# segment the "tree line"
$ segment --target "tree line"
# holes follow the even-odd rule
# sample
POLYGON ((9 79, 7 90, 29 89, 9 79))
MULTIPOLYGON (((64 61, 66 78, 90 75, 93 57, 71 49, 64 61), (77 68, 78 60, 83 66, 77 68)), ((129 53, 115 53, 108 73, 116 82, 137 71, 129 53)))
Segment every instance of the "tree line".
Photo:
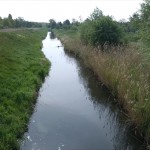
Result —
POLYGON ((48 27, 51 29, 64 29, 68 30, 69 29, 74 30, 78 30, 81 39, 84 44, 89 44, 93 46, 97 46, 101 45, 103 47, 105 44, 110 45, 126 44, 130 41, 134 41, 135 42, 140 40, 147 44, 150 44, 150 0, 144 0, 139 11, 134 13, 129 19, 128 21, 124 20, 122 20, 118 21, 114 20, 112 16, 105 16, 102 11, 98 8, 95 8, 94 10, 88 18, 82 22, 76 21, 78 20, 73 19, 72 24, 68 19, 62 22, 56 22, 54 19, 50 19, 48 27))
POLYGON ((9 28, 21 28, 22 27, 33 28, 35 28, 33 27, 38 28, 43 26, 43 23, 33 22, 27 21, 20 17, 19 17, 15 19, 14 20, 11 14, 9 14, 8 17, 4 18, 1 18, 0 16, 0 29, 9 28))
POLYGON ((74 27, 78 27, 80 24, 80 22, 75 19, 72 19, 72 24, 69 20, 69 19, 64 20, 66 21, 61 22, 57 22, 53 19, 50 19, 49 21, 48 28, 53 29, 69 29, 74 27))

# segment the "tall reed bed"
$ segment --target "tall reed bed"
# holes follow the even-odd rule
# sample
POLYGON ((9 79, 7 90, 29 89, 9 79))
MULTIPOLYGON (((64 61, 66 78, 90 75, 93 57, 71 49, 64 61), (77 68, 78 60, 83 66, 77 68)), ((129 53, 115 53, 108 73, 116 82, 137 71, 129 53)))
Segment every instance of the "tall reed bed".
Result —
POLYGON ((114 96, 116 96, 118 101, 124 110, 128 118, 128 122, 130 125, 134 125, 135 129, 138 129, 143 137, 150 141, 150 84, 150 63, 146 62, 145 61, 142 51, 137 51, 138 47, 136 45, 132 46, 120 47, 121 46, 113 47, 109 47, 105 46, 106 51, 103 51, 99 48, 95 48, 88 46, 83 45, 79 38, 70 38, 69 36, 63 35, 59 36, 59 31, 58 36, 64 44, 65 50, 75 54, 83 60, 84 64, 92 70, 102 83, 106 85, 112 92, 114 96))

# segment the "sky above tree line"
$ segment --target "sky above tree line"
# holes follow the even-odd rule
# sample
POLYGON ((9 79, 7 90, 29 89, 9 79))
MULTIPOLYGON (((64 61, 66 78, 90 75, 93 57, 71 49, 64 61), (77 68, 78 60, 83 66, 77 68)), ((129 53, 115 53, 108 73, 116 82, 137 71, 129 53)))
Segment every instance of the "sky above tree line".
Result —
POLYGON ((18 17, 22 17, 26 20, 28 21, 43 22, 48 22, 50 18, 51 19, 55 19, 57 21, 63 21, 67 19, 72 20, 73 18, 77 20, 81 19, 83 20, 87 18, 97 6, 100 10, 102 10, 104 15, 108 15, 112 16, 118 21, 124 19, 128 20, 128 19, 132 14, 140 9, 140 4, 144 1, 142 0, 0 0, 0 15, 2 18, 7 17, 9 13, 10 14, 12 15, 14 19, 18 17))

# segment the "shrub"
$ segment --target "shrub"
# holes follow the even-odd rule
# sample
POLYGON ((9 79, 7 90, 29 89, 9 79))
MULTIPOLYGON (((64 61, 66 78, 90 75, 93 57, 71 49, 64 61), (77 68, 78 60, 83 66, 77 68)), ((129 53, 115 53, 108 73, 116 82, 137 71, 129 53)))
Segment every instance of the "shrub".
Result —
POLYGON ((95 46, 101 45, 103 47, 106 43, 110 45, 116 45, 120 43, 122 38, 122 33, 121 28, 119 28, 118 24, 114 21, 113 21, 111 17, 106 16, 102 16, 95 20, 88 20, 81 25, 80 30, 80 35, 81 39, 85 44, 89 44, 95 46))

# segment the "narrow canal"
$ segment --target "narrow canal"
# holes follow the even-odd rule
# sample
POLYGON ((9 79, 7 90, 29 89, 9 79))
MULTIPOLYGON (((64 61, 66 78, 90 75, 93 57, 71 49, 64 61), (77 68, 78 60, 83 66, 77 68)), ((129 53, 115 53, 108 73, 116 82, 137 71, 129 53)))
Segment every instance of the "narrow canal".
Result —
POLYGON ((127 121, 121 113, 118 108, 114 103, 113 98, 109 93, 96 79, 92 73, 87 69, 77 60, 68 54, 66 54, 63 47, 57 47, 63 44, 57 39, 50 39, 49 32, 45 40, 43 40, 43 48, 42 50, 46 57, 51 61, 52 65, 49 74, 46 78, 39 92, 36 105, 28 126, 28 130, 24 136, 24 140, 21 145, 21 150, 136 150, 142 149, 140 140, 133 136, 131 132, 128 128, 127 121))

